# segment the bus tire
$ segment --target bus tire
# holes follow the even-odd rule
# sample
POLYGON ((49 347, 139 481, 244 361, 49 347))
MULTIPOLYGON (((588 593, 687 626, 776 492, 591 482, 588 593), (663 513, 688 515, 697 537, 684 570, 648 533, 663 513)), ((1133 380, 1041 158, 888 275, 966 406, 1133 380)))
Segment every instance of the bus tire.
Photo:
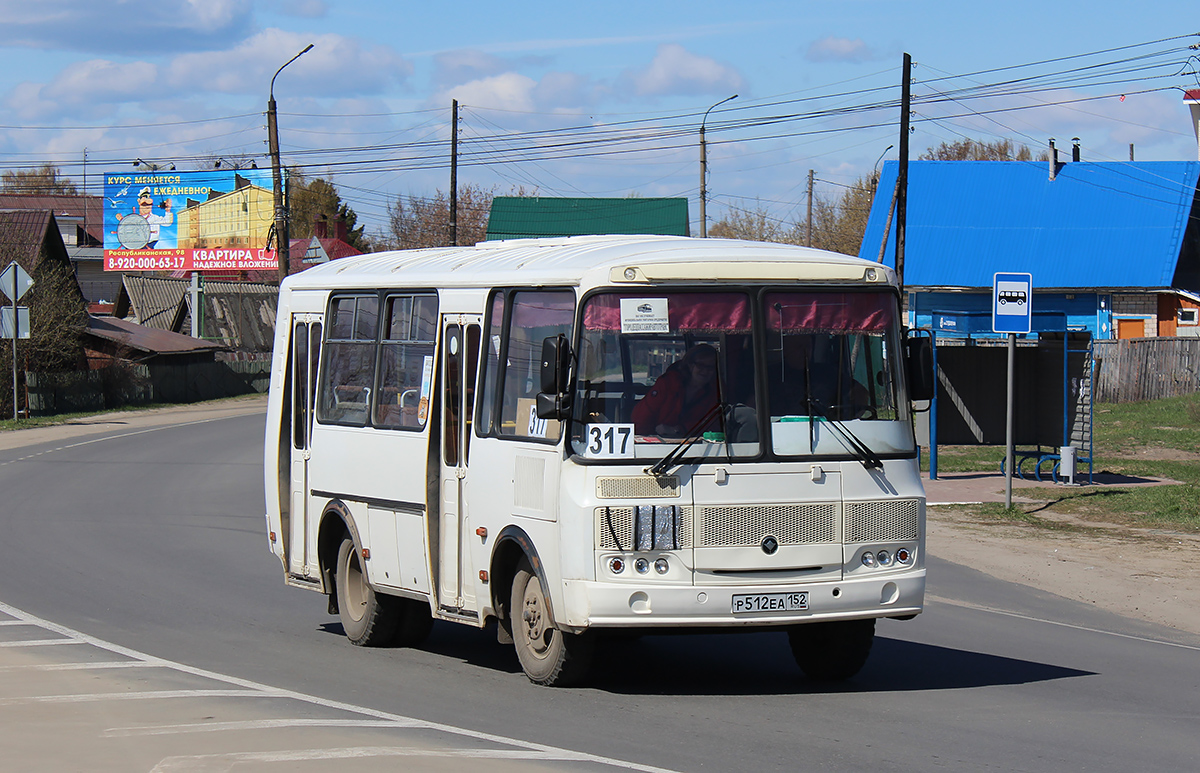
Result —
POLYGON ((390 643, 396 633, 400 616, 396 599, 376 594, 368 583, 362 564, 361 553, 350 534, 346 534, 339 546, 335 581, 338 603, 338 612, 345 634, 352 644, 359 646, 380 646, 390 643))
POLYGON ((516 570, 511 593, 512 637, 516 653, 525 674, 535 684, 559 687, 575 685, 585 678, 590 668, 595 639, 589 634, 574 634, 562 631, 555 627, 541 582, 527 558, 522 558, 516 570))
POLYGON ((875 618, 862 620, 854 620, 804 624, 788 629, 789 644, 796 662, 810 680, 818 682, 832 682, 845 680, 857 674, 865 664, 874 640, 875 618))

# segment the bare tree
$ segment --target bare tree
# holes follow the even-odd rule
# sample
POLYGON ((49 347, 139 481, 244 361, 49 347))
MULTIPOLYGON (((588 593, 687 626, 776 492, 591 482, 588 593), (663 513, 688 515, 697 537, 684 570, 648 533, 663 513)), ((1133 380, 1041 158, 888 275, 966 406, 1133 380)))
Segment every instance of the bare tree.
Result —
MULTIPOLYGON (((923 160, 943 160, 956 161, 960 160, 981 161, 1033 161, 1033 155, 1028 146, 1015 144, 1012 140, 1007 139, 988 141, 965 138, 959 141, 949 143, 945 142, 927 150, 918 159, 923 160)), ((1048 161, 1048 155, 1043 152, 1037 160, 1048 161)))
POLYGON ((753 207, 738 205, 730 205, 724 217, 714 223, 709 230, 709 235, 714 238, 738 239, 756 241, 795 243, 785 223, 772 216, 761 203, 756 203, 753 207))
MULTIPOLYGON (((450 196, 439 189, 433 198, 423 198, 412 195, 395 203, 390 210, 390 232, 384 240, 390 249, 410 249, 447 246, 451 245, 450 222, 450 196)), ((473 184, 459 189, 456 214, 457 226, 457 244, 462 245, 473 245, 486 239, 488 219, 495 190, 485 190, 473 184)), ((525 195, 523 191, 516 195, 525 195)))
POLYGON ((0 177, 0 189, 9 193, 78 195, 79 191, 74 183, 62 175, 57 166, 47 163, 38 168, 29 170, 6 170, 0 177))

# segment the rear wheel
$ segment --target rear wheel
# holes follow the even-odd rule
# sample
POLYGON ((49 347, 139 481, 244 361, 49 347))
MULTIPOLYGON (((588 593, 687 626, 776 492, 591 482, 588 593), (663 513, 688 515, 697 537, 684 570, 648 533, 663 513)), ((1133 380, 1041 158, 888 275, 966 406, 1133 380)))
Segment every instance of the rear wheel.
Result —
POLYGON ((346 534, 340 544, 337 558, 336 583, 339 616, 346 636, 354 644, 360 646, 381 646, 390 642, 396 633, 401 617, 395 598, 377 595, 369 585, 362 563, 361 552, 356 546, 352 537, 346 534))
POLYGON ((516 652, 524 672, 533 683, 548 686, 569 686, 581 682, 589 670, 594 649, 594 637, 589 634, 573 634, 556 629, 552 618, 545 591, 527 559, 522 559, 515 575, 511 594, 512 636, 516 652))
POLYGON ((790 646, 797 663, 810 680, 822 682, 830 682, 848 679, 859 672, 867 660, 874 639, 875 619, 804 624, 794 627, 788 633, 790 646))

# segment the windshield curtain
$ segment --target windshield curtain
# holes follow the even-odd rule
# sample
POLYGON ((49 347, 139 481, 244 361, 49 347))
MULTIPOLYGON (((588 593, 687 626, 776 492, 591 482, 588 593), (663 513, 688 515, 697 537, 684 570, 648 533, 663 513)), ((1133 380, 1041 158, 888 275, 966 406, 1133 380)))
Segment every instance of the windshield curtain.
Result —
POLYGON ((771 292, 764 294, 766 389, 772 451, 787 456, 834 453, 845 446, 840 435, 823 426, 822 421, 848 422, 867 447, 878 453, 909 451, 913 445, 899 383, 899 344, 896 302, 893 294, 880 292, 771 292))
POLYGON ((748 292, 660 291, 608 292, 592 295, 584 302, 578 354, 578 389, 573 403, 572 452, 594 459, 659 458, 692 436, 697 440, 686 452, 686 458, 749 457, 761 454, 760 435, 765 429, 775 455, 852 457, 855 452, 818 424, 831 419, 847 422, 877 454, 912 450, 913 442, 898 381, 898 310, 891 292, 764 292, 757 299, 748 292), (754 309, 761 300, 762 350, 755 350, 754 309), (767 382, 755 383, 762 373, 767 382))

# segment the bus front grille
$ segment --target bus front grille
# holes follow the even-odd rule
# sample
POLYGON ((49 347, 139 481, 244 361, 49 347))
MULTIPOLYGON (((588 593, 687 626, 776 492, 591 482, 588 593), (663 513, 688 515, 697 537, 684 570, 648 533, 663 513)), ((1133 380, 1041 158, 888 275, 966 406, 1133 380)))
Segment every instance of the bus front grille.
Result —
MULTIPOLYGON (((635 549, 635 521, 636 515, 634 507, 597 507, 595 511, 596 529, 596 543, 602 550, 615 550, 630 551, 635 549)), ((679 530, 677 535, 678 549, 690 549, 692 545, 692 507, 679 507, 678 522, 679 530)))
POLYGON ((596 496, 602 499, 627 499, 671 497, 677 499, 680 495, 679 477, 675 476, 606 476, 596 478, 596 496))
POLYGON ((697 525, 697 547, 710 547, 758 546, 766 536, 773 536, 781 546, 835 543, 840 540, 837 503, 809 504, 729 506, 708 506, 701 508, 697 525))
POLYGON ((914 499, 857 502, 846 502, 844 506, 845 520, 846 542, 851 543, 906 541, 916 540, 919 536, 920 514, 920 500, 914 499))

